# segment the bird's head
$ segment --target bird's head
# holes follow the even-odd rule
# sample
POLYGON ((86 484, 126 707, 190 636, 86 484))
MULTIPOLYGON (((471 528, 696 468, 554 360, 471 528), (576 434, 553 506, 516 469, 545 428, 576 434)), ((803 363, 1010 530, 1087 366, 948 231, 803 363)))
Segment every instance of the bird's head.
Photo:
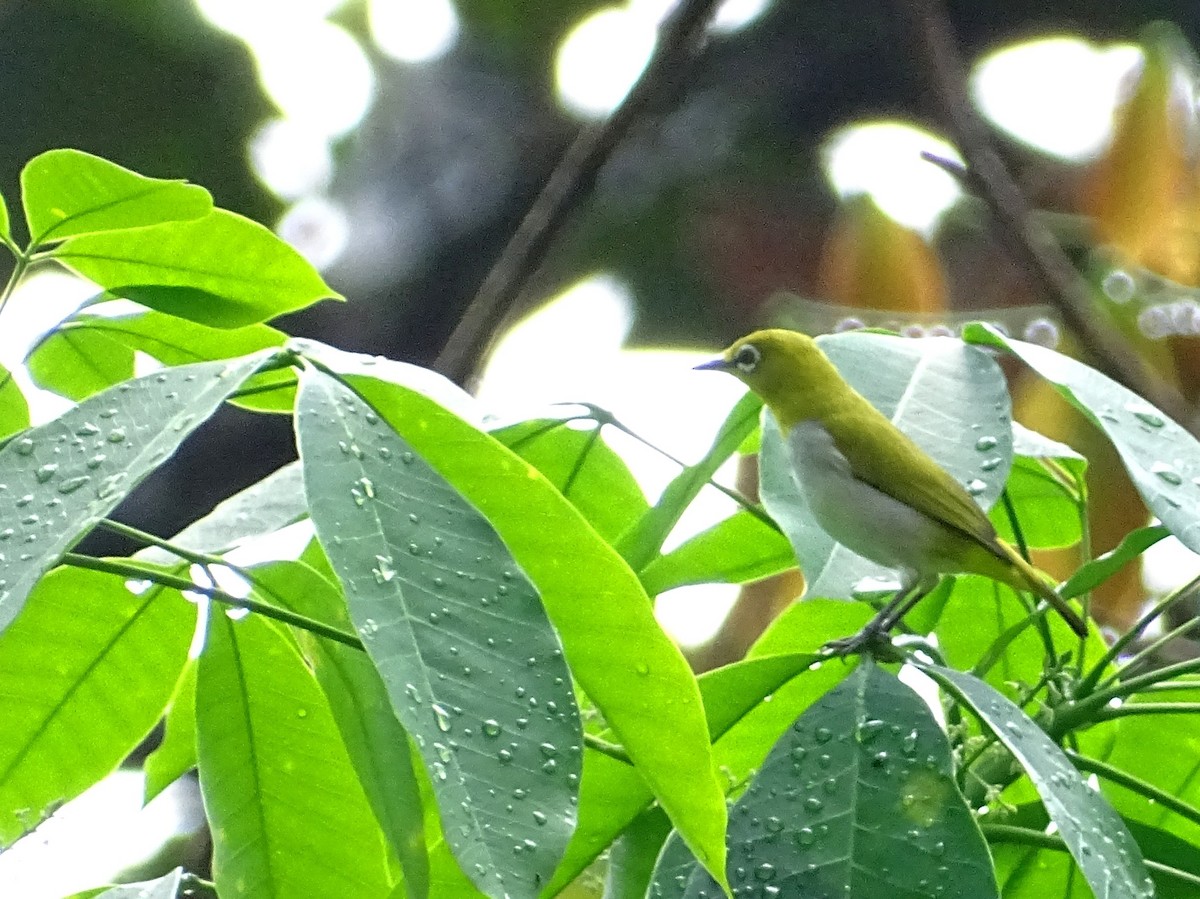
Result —
POLYGON ((756 331, 736 341, 720 357, 695 367, 699 369, 724 371, 735 376, 761 397, 781 421, 795 421, 812 417, 815 409, 828 392, 843 382, 834 367, 812 338, 799 332, 780 329, 756 331))

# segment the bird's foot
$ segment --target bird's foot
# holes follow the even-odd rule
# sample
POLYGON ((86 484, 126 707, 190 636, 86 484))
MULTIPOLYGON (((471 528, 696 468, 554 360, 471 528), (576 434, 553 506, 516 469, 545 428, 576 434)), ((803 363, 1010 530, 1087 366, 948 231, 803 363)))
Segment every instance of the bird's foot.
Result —
POLYGON ((835 657, 840 657, 856 654, 867 654, 879 658, 887 658, 896 655, 888 633, 888 629, 883 622, 871 621, 857 633, 851 636, 825 643, 822 648, 822 654, 835 657))

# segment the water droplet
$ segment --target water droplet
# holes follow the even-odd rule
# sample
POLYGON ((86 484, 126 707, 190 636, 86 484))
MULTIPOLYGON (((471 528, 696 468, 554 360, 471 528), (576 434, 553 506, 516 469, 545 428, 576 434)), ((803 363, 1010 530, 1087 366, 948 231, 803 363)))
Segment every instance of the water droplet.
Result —
POLYGON ((995 470, 1001 466, 1003 459, 997 456, 986 459, 980 465, 981 470, 985 472, 990 472, 995 470))
POLYGON ((490 738, 496 738, 501 734, 502 728, 499 722, 494 719, 488 719, 482 722, 481 730, 484 735, 490 738))
POLYGON ((1165 420, 1155 410, 1131 403, 1126 405, 1126 410, 1130 412, 1141 422, 1149 427, 1157 429, 1165 426, 1165 420))
POLYGON ((15 443, 15 451, 18 455, 25 456, 31 455, 34 451, 35 446, 33 440, 29 438, 22 438, 15 443))
POLYGON ((650 671, 649 667, 645 662, 639 661, 635 667, 636 673, 641 676, 648 676, 650 671))
POLYGON ((862 745, 867 745, 874 741, 881 733, 886 726, 884 721, 877 719, 867 719, 860 722, 855 733, 857 741, 862 745))
POLYGON ((512 752, 506 749, 502 749, 497 754, 499 761, 503 763, 507 763, 512 762, 513 756, 512 752))
POLYGON ((411 555, 418 555, 420 552, 420 548, 418 544, 414 543, 410 543, 408 546, 408 550, 411 555))
POLYGON ((1101 288, 1105 295, 1114 303, 1123 304, 1129 302, 1136 293, 1136 283, 1134 279, 1128 272, 1116 268, 1104 276, 1101 283, 1101 288))
POLYGON ((39 467, 36 471, 35 476, 38 483, 43 484, 52 479, 59 467, 57 463, 48 463, 39 467))
POLYGON ((22 519, 22 524, 29 525, 33 525, 37 524, 41 520, 37 514, 31 514, 22 519))
POLYGON ((116 416, 119 410, 111 407, 104 410, 99 413, 99 417, 105 419, 110 419, 116 416))
POLYGON ((124 429, 116 428, 109 432, 106 439, 109 443, 118 444, 122 442, 127 438, 124 429))
POLYGON ((307 709, 302 708, 298 708, 296 713, 298 718, 302 719, 307 718, 308 714, 307 709))
POLYGON ((396 573, 391 557, 376 554, 377 566, 371 569, 377 584, 381 585, 391 581, 395 577, 396 573))
POLYGON ((801 763, 807 755, 807 750, 804 746, 796 745, 790 751, 790 756, 793 762, 797 764, 801 763))
POLYGON ((971 479, 965 486, 968 493, 973 496, 978 496, 987 490, 987 484, 983 481, 979 479, 971 479))
POLYGON ((539 749, 545 758, 554 758, 558 753, 558 749, 554 744, 547 742, 540 744, 539 749))
POLYGON ((769 863, 762 863, 754 871, 754 878, 761 882, 765 882, 771 880, 775 877, 776 871, 775 867, 769 863))
POLYGON ((556 771, 557 763, 555 759, 549 759, 542 766, 542 771, 548 774, 552 774, 556 771))
POLYGON ((784 825, 781 819, 772 815, 765 820, 765 829, 771 833, 778 833, 782 831, 784 827, 784 825))
POLYGON ((823 744, 829 742, 833 735, 831 729, 824 727, 819 727, 814 732, 814 738, 817 743, 823 744))
POLYGON ((975 444, 976 451, 984 452, 988 451, 998 446, 998 439, 993 436, 983 436, 978 438, 975 444))
POLYGON ((541 826, 546 824, 548 819, 544 813, 540 811, 534 811, 532 814, 534 820, 537 825, 541 826))
POLYGON ((61 482, 57 488, 59 493, 64 494, 69 494, 74 492, 84 486, 90 481, 90 477, 85 475, 82 475, 66 479, 61 482))
POLYGON ((802 827, 796 834, 795 838, 798 843, 803 846, 810 846, 815 842, 816 836, 814 831, 809 827, 802 827))
POLYGON ((816 797, 810 797, 805 800, 805 808, 810 812, 817 812, 823 809, 823 801, 816 797))
POLYGON ((401 460, 405 465, 410 464, 414 461, 415 455, 411 452, 405 452, 401 454, 401 460))
POLYGON ((13 528, 9 527, 4 529, 0 532, 0 541, 5 541, 10 539, 13 535, 15 533, 13 528))
POLYGON ((432 703, 431 708, 434 714, 438 729, 445 733, 451 731, 451 722, 450 713, 442 706, 436 703, 432 703))
POLYGON ((18 508, 22 508, 29 505, 33 500, 34 498, 32 494, 26 494, 15 501, 15 506, 18 508))
POLYGON ((1153 463, 1150 467, 1150 471, 1156 475, 1163 481, 1173 486, 1177 486, 1182 484, 1183 478, 1172 466, 1164 462, 1159 461, 1153 463))
POLYGON ((88 469, 94 470, 100 467, 106 459, 106 455, 98 453, 90 458, 86 463, 88 469))

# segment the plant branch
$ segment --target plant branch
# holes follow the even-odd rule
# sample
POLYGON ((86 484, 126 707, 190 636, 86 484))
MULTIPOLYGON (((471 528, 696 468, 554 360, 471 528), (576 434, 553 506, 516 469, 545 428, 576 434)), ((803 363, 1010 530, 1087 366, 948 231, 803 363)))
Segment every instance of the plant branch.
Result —
POLYGON ((703 43, 705 31, 719 0, 683 0, 661 25, 657 50, 629 94, 605 121, 583 129, 569 146, 485 279, 433 366, 436 370, 459 384, 469 378, 497 329, 518 298, 525 283, 541 265, 558 231, 578 205, 590 194, 602 168, 638 120, 651 109, 665 107, 680 93, 690 72, 690 65, 703 43))
POLYGON ((1189 403, 1179 391, 1159 377, 1126 340, 1097 314, 1091 289, 1073 266, 1052 234, 1035 216, 989 138, 987 126, 975 110, 967 90, 967 68, 960 55, 952 25, 941 0, 899 0, 915 24, 916 45, 958 149, 967 163, 967 178, 991 208, 1003 242, 1039 295, 1058 309, 1069 327, 1083 339, 1096 366, 1196 434, 1198 429, 1189 403))
POLYGON ((63 563, 72 566, 137 579, 142 579, 179 590, 202 594, 217 602, 237 608, 241 608, 330 639, 359 650, 364 649, 361 641, 356 637, 312 618, 248 598, 237 597, 217 588, 195 583, 192 579, 178 576, 157 569, 132 562, 104 559, 73 553, 65 553, 62 558, 63 563))

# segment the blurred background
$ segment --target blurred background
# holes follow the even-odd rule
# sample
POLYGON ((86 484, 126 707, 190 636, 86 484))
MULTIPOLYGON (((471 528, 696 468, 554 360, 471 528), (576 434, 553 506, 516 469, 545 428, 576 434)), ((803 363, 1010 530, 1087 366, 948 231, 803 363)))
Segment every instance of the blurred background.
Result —
MULTIPOLYGON (((8 0, 0 6, 0 190, 15 209, 23 163, 53 146, 84 149, 148 175, 189 179, 210 189, 218 204, 270 225, 311 259, 348 304, 324 303, 275 324, 346 349, 431 365, 568 145, 616 109, 651 58, 669 0, 8 0)), ((690 365, 754 326, 789 323, 814 333, 867 323, 914 334, 951 333, 960 322, 983 316, 1020 336, 1089 356, 1088 336, 1074 334, 1005 241, 953 147, 950 107, 912 13, 919 2, 725 0, 675 91, 637 118, 528 279, 490 358, 477 360, 471 384, 488 410, 501 418, 538 413, 550 402, 587 401, 609 408, 633 428, 685 460, 698 457, 738 392, 732 382, 691 374, 690 365)), ((1042 225, 1059 240, 1091 303, 1088 313, 1147 362, 1160 381, 1194 404, 1199 367, 1200 192, 1194 47, 1200 46, 1200 5, 976 0, 929 7, 951 28, 966 64, 964 97, 1042 225)), ((288 420, 229 410, 207 427, 120 512, 146 530, 169 534, 294 456, 288 420)), ((1102 442, 1044 388, 1012 372, 1018 418, 1082 451, 1092 461, 1093 552, 1103 551, 1148 519, 1102 442)), ((795 577, 747 591, 660 598, 662 616, 701 666, 727 662, 799 588, 795 577)), ((1188 553, 1163 546, 1148 583, 1133 569, 1098 600, 1101 620, 1127 627, 1150 591, 1176 583, 1196 568, 1188 553)), ((60 280, 31 288, 14 301, 5 329, 45 330, 88 294, 60 280)), ((652 500, 672 467, 623 446, 652 500)), ((89 552, 127 552, 130 548, 107 536, 90 539, 89 552)), ((26 345, 10 333, 0 343, 10 368, 26 345)))

